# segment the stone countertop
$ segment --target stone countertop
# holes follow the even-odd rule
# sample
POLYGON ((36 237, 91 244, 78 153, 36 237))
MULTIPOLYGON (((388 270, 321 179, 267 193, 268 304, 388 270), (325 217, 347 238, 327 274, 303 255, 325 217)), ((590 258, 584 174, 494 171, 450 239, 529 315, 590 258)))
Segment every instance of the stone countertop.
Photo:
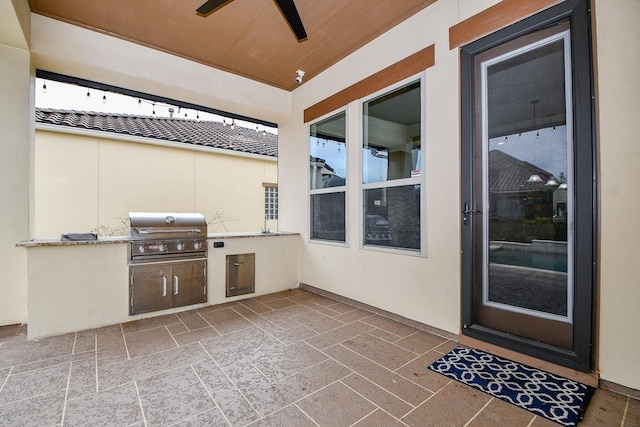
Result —
MULTIPOLYGON (((17 243, 16 246, 21 247, 26 247, 65 246, 91 245, 114 244, 128 244, 132 240, 127 236, 113 236, 105 237, 99 236, 97 240, 89 240, 65 241, 58 239, 36 239, 17 243)), ((243 232, 213 233, 207 235, 207 240, 219 240, 241 238, 272 237, 289 236, 295 236, 300 234, 293 232, 278 232, 265 233, 259 232, 243 232)))

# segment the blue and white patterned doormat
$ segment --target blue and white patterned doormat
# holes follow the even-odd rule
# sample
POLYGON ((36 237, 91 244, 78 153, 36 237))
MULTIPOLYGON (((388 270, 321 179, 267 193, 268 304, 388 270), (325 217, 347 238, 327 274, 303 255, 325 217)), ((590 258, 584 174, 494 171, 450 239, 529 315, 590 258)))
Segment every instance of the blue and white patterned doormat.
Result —
POLYGON ((541 416, 565 426, 575 426, 581 418, 593 392, 593 388, 575 381, 568 379, 483 352, 458 346, 429 366, 429 369, 541 416))

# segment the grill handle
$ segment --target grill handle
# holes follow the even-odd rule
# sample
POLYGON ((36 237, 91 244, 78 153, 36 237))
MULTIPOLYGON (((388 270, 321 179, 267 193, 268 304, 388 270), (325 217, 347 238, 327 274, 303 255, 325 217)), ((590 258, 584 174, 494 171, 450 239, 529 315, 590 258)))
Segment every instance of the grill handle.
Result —
POLYGON ((154 234, 178 233, 187 233, 191 234, 196 233, 201 233, 201 229, 193 228, 195 229, 176 229, 154 230, 145 230, 139 231, 139 235, 154 234))

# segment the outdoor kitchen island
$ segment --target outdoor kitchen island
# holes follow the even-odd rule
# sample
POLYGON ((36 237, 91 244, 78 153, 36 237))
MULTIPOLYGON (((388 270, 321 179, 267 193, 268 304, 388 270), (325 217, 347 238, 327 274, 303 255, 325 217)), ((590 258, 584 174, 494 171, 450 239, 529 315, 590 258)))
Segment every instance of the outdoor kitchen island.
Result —
POLYGON ((128 249, 132 241, 128 236, 99 238, 85 241, 37 240, 18 243, 27 251, 27 269, 28 333, 29 339, 37 338, 88 329, 210 305, 291 289, 298 287, 297 262, 300 235, 296 233, 276 232, 270 233, 219 233, 207 235, 207 302, 136 315, 129 315, 129 280, 128 249), (255 254, 255 293, 226 298, 226 255, 255 254))

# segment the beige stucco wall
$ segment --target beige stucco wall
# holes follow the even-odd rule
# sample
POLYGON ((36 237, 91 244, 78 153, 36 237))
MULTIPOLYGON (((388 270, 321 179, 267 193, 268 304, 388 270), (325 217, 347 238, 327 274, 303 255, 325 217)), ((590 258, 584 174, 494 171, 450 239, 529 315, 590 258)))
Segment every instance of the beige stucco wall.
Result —
POLYGON ((599 366, 602 378, 640 390, 640 366, 639 362, 640 340, 637 327, 640 323, 640 288, 639 261, 640 223, 637 216, 640 209, 640 145, 637 138, 640 133, 640 86, 637 75, 640 64, 640 3, 636 0, 617 1, 614 6, 607 0, 597 0, 596 5, 598 110, 600 201, 600 239, 599 346, 599 366))
MULTIPOLYGON (((89 134, 74 134, 59 132, 49 126, 47 130, 37 129, 35 137, 35 184, 33 237, 38 239, 59 238, 62 233, 97 231, 104 235, 120 235, 128 233, 127 224, 128 213, 136 211, 187 212, 200 212, 208 219, 210 232, 257 231, 264 227, 264 182, 277 183, 277 160, 266 156, 242 156, 210 151, 194 150, 184 144, 175 144, 171 147, 148 143, 112 139, 96 132, 89 134)), ((277 221, 269 221, 267 225, 272 231, 277 229, 277 221)))
POLYGON ((32 117, 30 106, 32 99, 31 81, 30 77, 31 65, 30 55, 27 49, 27 39, 22 29, 23 24, 28 27, 28 22, 20 22, 24 15, 21 10, 16 13, 11 2, 3 1, 0 5, 0 188, 0 204, 2 211, 0 218, 0 325, 27 321, 26 260, 26 253, 23 248, 17 248, 14 243, 28 238, 29 212, 29 159, 31 137, 30 124, 32 117))

